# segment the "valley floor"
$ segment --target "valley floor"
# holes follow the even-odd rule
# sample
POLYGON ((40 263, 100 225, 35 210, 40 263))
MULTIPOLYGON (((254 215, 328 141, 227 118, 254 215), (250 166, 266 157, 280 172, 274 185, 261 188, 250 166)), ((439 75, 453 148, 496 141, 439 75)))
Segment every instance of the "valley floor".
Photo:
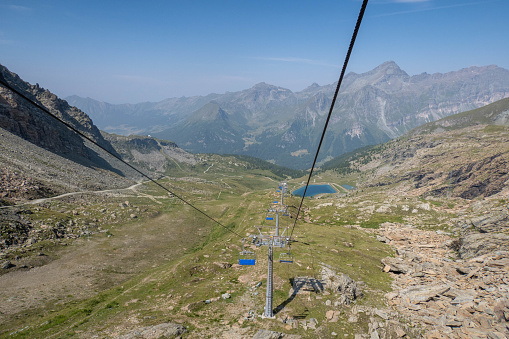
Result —
MULTIPOLYGON (((55 236, 47 240, 27 237, 15 251, 2 251, 2 258, 16 266, 2 269, 0 279, 0 337, 18 338, 143 338, 179 336, 193 338, 327 338, 331 337, 360 338, 503 338, 508 336, 509 252, 507 237, 507 189, 494 197, 473 202, 460 199, 433 198, 425 199, 408 194, 394 194, 373 190, 366 192, 359 191, 307 199, 295 231, 293 248, 294 265, 274 264, 274 320, 260 318, 265 303, 266 249, 250 246, 257 256, 257 266, 244 268, 236 264, 241 243, 233 234, 194 213, 190 209, 148 183, 120 194, 75 196, 46 201, 25 208, 20 215, 33 221, 34 229, 45 233, 50 228, 55 236), (500 239, 500 243, 485 242, 488 237, 500 239), (472 230, 472 225, 482 229, 484 233, 472 230)), ((254 232, 253 224, 265 224, 265 205, 277 197, 275 189, 246 190, 238 185, 256 180, 245 176, 223 176, 215 181, 192 178, 168 178, 164 181, 185 192, 192 201, 243 236, 254 232)), ((267 187, 275 185, 271 179, 261 176, 255 179, 267 187)), ((284 228, 294 225, 291 219, 283 222, 284 228)), ((298 201, 289 197, 288 204, 295 206, 298 201)), ((325 177, 319 180, 334 182, 335 178, 325 177)), ((289 185, 299 186, 299 179, 289 185)))

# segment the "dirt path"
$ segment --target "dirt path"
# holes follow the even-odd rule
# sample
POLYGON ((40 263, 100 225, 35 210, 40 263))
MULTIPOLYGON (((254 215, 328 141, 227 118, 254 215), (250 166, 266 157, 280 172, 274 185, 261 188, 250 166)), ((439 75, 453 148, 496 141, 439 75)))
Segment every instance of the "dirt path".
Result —
POLYGON ((214 164, 213 164, 207 168, 203 173, 205 173, 212 167, 213 167, 214 164))
POLYGON ((14 205, 4 206, 0 206, 0 209, 7 208, 18 207, 43 203, 48 201, 79 194, 96 194, 113 192, 117 192, 127 190, 135 191, 135 188, 145 183, 146 182, 141 182, 126 188, 117 189, 113 189, 94 191, 85 191, 71 192, 52 197, 32 200, 24 203, 14 205))

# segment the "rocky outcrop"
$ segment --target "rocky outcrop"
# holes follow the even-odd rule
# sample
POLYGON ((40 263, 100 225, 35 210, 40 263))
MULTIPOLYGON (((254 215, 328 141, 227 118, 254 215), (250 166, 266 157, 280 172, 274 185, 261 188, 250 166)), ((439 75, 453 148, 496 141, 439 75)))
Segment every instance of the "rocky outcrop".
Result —
POLYGON ((123 339, 152 339, 171 338, 175 338, 179 337, 187 331, 185 327, 180 324, 172 323, 168 322, 152 326, 143 327, 133 331, 118 338, 123 339))
POLYGON ((504 183, 509 180, 509 161, 502 156, 502 154, 497 154, 493 156, 485 158, 477 162, 473 162, 449 173, 448 180, 452 185, 464 182, 463 184, 464 188, 458 195, 462 198, 467 199, 472 199, 479 196, 489 197, 501 191, 504 186, 504 183))
MULTIPOLYGON (((0 85, 0 127, 13 133, 39 146, 59 154, 89 158, 89 153, 81 137, 24 99, 0 85)), ((0 76, 10 85, 30 99, 49 110, 54 116, 61 119, 71 126, 110 151, 114 152, 113 148, 104 139, 97 128, 86 114, 75 107, 70 106, 65 100, 61 100, 54 94, 38 85, 31 85, 24 81, 16 74, 11 72, 5 67, 0 64, 0 76)))
POLYGON ((509 251, 509 205, 496 200, 487 201, 487 199, 474 203, 470 209, 471 211, 460 220, 457 225, 458 229, 461 233, 461 237, 456 242, 455 247, 461 259, 469 259, 497 251, 509 251))
POLYGON ((509 235, 505 234, 498 233, 490 234, 470 234, 460 237, 460 247, 458 251, 460 258, 467 259, 473 258, 478 256, 487 254, 492 253, 496 251, 509 251, 509 235))
POLYGON ((320 272, 322 277, 321 282, 325 288, 334 294, 339 296, 338 302, 343 305, 347 305, 351 303, 357 299, 362 297, 363 293, 357 282, 356 282, 347 275, 343 273, 339 274, 333 270, 329 265, 322 264, 320 272))

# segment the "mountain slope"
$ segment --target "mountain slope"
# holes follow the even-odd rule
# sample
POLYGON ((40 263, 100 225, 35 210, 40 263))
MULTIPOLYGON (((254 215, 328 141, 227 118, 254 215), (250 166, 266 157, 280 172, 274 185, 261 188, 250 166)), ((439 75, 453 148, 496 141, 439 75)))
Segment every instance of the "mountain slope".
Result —
MULTIPOLYGON (((45 113, 0 85, 0 127, 13 132, 40 146, 60 153, 69 155, 76 153, 83 157, 88 158, 81 138, 66 127, 57 123, 45 113)), ((99 131, 87 114, 75 107, 70 106, 66 101, 60 99, 48 90, 35 85, 28 84, 0 64, 0 73, 5 81, 34 101, 47 109, 54 115, 63 120, 88 137, 107 149, 113 151, 111 147, 102 137, 99 131)))
POLYGON ((455 196, 467 199, 492 196, 509 189, 509 97, 478 109, 461 113, 418 127, 404 136, 386 143, 354 152, 324 164, 322 170, 334 170, 344 174, 357 172, 363 179, 362 187, 385 186, 407 191, 414 195, 425 196, 455 196))
POLYGON ((159 138, 177 141, 183 148, 191 152, 198 153, 239 153, 245 145, 241 135, 242 124, 246 121, 241 117, 237 116, 233 118, 215 102, 210 102, 195 112, 182 124, 178 126, 156 134, 159 138))
MULTIPOLYGON (((158 103, 145 103, 134 105, 107 105, 87 100, 89 107, 97 112, 98 118, 109 117, 105 125, 98 124, 105 130, 125 134, 133 132, 153 134, 160 138, 174 141, 187 150, 195 152, 211 152, 246 154, 295 168, 308 168, 311 164, 330 105, 336 84, 321 86, 314 84, 300 92, 293 92, 287 89, 263 83, 246 90, 198 97, 168 99, 158 103), (208 113, 215 117, 215 109, 224 111, 224 119, 215 120, 209 128, 197 116, 208 113), (217 108, 211 109, 210 103, 217 108)), ((477 108, 509 96, 509 71, 495 66, 472 67, 452 72, 410 76, 391 60, 364 74, 349 73, 344 79, 329 126, 319 161, 323 161, 363 146, 384 142, 402 135, 415 127, 460 112, 477 108)), ((81 105, 75 97, 74 103, 81 105)), ((91 110, 90 115, 95 118, 95 114, 91 110)))

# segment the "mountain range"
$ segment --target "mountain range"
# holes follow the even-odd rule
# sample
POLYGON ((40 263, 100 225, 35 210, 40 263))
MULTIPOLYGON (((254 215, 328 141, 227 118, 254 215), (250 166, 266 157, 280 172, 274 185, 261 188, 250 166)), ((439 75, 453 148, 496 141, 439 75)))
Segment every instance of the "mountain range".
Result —
MULTIPOLYGON (((174 141, 185 150, 195 153, 245 154, 293 168, 307 168, 311 165, 337 83, 321 86, 316 83, 299 92, 264 83, 260 83, 247 90, 202 96, 174 98, 152 103, 114 105, 76 96, 66 98, 68 102, 88 113, 101 129, 107 132, 123 134, 152 134, 161 139, 174 141)), ((394 62, 388 61, 368 72, 360 74, 350 73, 345 77, 339 93, 319 158, 322 162, 363 146, 381 143, 397 137, 420 125, 457 113, 477 108, 509 96, 509 71, 496 66, 471 67, 452 72, 410 76, 394 62)))
POLYGON ((111 134, 99 130, 87 114, 37 84, 33 85, 22 80, 19 76, 0 64, 0 80, 8 86, 0 85, 0 206, 27 199, 33 199, 71 192, 102 190, 128 186, 143 177, 138 173, 110 155, 112 154, 154 178, 164 175, 186 175, 194 171, 208 172, 210 158, 217 162, 259 171, 259 175, 271 177, 301 176, 304 172, 281 167, 246 155, 221 156, 217 155, 204 155, 196 156, 181 149, 173 142, 146 136, 126 136, 111 134), (9 86, 39 106, 37 107, 9 89, 9 86), (64 122, 89 139, 85 140, 66 126, 64 122), (92 144, 90 140, 100 145, 103 149, 92 144))

